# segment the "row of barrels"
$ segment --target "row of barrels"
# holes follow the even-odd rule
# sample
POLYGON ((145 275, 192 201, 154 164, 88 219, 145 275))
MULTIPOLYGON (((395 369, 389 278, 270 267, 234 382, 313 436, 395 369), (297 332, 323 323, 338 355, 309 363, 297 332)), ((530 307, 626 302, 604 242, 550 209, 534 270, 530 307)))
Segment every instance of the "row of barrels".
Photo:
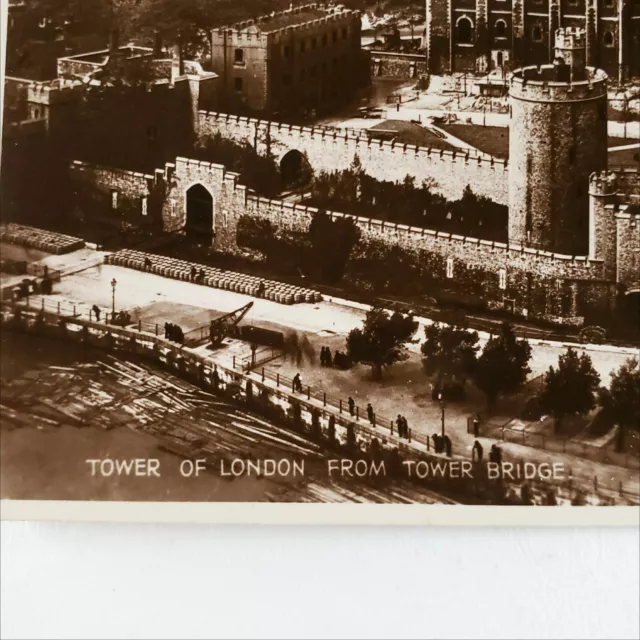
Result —
POLYGON ((152 273, 174 279, 197 283, 202 285, 257 297, 261 297, 281 304, 314 303, 322 300, 321 294, 313 290, 237 272, 228 271, 206 265, 196 264, 176 258, 151 254, 130 249, 125 249, 105 257, 105 263, 152 273))
POLYGON ((72 252, 82 248, 86 245, 81 239, 54 232, 14 223, 9 223, 0 227, 0 240, 3 242, 41 250, 48 253, 57 254, 63 254, 72 252))

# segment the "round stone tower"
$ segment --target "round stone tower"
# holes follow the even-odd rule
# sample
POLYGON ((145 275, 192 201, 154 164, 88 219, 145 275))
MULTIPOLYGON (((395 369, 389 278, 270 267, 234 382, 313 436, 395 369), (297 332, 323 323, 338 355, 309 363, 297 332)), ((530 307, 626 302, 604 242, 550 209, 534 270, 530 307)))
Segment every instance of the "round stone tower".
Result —
POLYGON ((577 28, 561 28, 556 31, 554 64, 517 69, 510 77, 509 219, 509 242, 569 255, 586 255, 589 248, 589 179, 591 174, 607 168, 607 76, 604 71, 586 66, 586 45, 585 30, 577 28))

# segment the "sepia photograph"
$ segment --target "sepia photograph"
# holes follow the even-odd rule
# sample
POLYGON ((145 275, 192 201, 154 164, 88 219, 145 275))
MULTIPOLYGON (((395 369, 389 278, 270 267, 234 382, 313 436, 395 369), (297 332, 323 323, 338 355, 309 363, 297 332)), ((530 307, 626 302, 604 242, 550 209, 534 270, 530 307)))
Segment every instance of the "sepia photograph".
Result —
POLYGON ((308 505, 287 519, 301 522, 320 505, 344 505, 351 522, 395 522, 383 505, 397 505, 442 524, 500 524, 502 514, 549 525, 592 514, 592 524, 637 523, 640 501, 640 3, 634 0, 354 0, 325 4, 280 0, 9 0, 2 5, 6 36, 2 101, 0 265, 0 491, 3 518, 17 517, 15 507, 77 504, 76 518, 96 519, 101 505, 174 505, 173 519, 199 521, 198 504, 221 521, 243 521, 237 505, 261 505, 262 520, 283 505, 308 505))

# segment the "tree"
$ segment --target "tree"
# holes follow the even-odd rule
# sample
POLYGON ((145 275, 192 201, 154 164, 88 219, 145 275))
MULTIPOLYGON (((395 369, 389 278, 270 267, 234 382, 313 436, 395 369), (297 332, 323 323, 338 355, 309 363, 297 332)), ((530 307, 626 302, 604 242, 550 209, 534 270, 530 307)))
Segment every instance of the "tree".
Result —
POLYGON ((360 231, 351 218, 338 217, 334 220, 324 212, 318 212, 313 215, 312 221, 309 229, 309 233, 312 249, 310 253, 309 268, 317 270, 317 275, 323 282, 334 283, 340 280, 344 273, 345 266, 353 248, 360 237, 360 231))
POLYGON ((476 386, 486 395, 489 407, 493 406, 500 395, 507 395, 515 392, 523 386, 530 371, 528 364, 531 357, 531 347, 525 339, 518 340, 511 326, 506 322, 502 325, 500 334, 488 340, 481 355, 478 359, 473 372, 473 378, 476 386))
POLYGON ((640 430, 640 365, 637 358, 629 358, 621 365, 618 370, 611 373, 611 384, 610 389, 602 388, 599 393, 599 401, 605 413, 618 423, 619 429, 616 444, 616 449, 621 452, 624 446, 625 435, 628 429, 640 430))
POLYGON ((453 384, 460 383, 464 384, 466 378, 472 374, 476 364, 479 338, 478 333, 457 326, 435 323, 425 327, 425 333, 426 339, 421 348, 423 367, 427 375, 435 377, 436 384, 439 388, 453 384))
POLYGON ((355 328, 347 336, 346 345, 348 354, 354 362, 366 364, 372 367, 372 375, 374 379, 380 379, 382 374, 382 368, 391 366, 395 363, 408 359, 407 344, 411 342, 418 327, 418 323, 411 314, 404 315, 396 311, 391 315, 382 308, 374 308, 367 312, 362 328, 355 328))
POLYGON ((544 388, 540 396, 540 405, 543 410, 553 415, 555 422, 555 428, 556 432, 560 430, 561 421, 565 416, 577 414, 584 415, 596 406, 596 392, 600 381, 600 377, 593 367, 591 359, 586 353, 579 355, 573 348, 568 348, 565 354, 560 355, 557 368, 550 367, 545 376, 544 388))

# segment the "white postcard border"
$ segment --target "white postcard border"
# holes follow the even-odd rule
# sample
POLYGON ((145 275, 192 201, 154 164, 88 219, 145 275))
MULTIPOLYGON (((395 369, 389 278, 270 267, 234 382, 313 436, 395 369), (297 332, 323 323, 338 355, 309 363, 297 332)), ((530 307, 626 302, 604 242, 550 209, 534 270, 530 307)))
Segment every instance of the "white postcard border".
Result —
POLYGON ((27 500, 4 500, 0 501, 0 519, 18 521, 108 522, 128 523, 260 524, 269 525, 386 525, 527 527, 640 527, 640 506, 594 507, 455 505, 339 504, 313 503, 147 502, 27 500))

